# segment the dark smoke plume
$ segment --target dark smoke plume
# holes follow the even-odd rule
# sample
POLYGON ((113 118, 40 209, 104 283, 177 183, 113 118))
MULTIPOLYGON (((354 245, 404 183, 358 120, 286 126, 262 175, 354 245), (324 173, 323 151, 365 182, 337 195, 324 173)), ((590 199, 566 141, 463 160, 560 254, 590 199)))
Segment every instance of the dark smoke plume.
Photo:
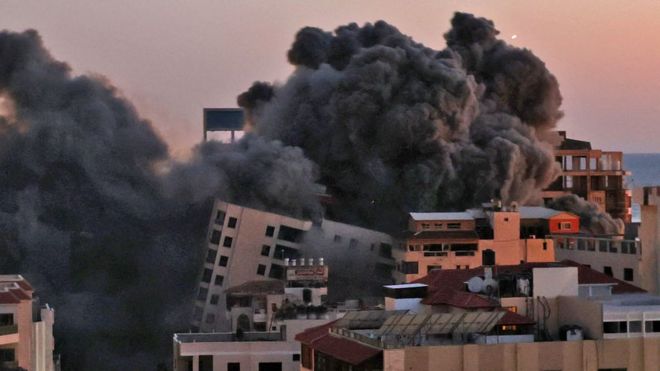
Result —
MULTIPOLYGON (((238 102, 250 113, 255 132, 303 149, 306 155, 319 165, 321 180, 338 199, 328 214, 338 219, 387 230, 399 227, 406 211, 459 210, 478 205, 493 198, 501 198, 506 204, 514 201, 524 204, 540 202, 539 192, 555 179, 559 171, 552 154, 552 146, 543 139, 562 115, 559 109, 561 98, 556 80, 541 61, 529 51, 510 46, 495 38, 498 32, 490 21, 458 12, 452 21, 452 28, 445 36, 449 48, 439 51, 425 47, 383 21, 359 26, 355 24, 339 27, 332 33, 309 27, 300 30, 287 56, 297 69, 284 85, 272 87, 272 98, 267 102, 261 100, 258 112, 253 110, 252 100, 243 99, 238 102)), ((241 97, 251 96, 255 86, 241 97)))
POLYGON ((260 83, 238 98, 255 132, 236 145, 209 143, 197 147, 191 162, 175 162, 152 128, 109 82, 100 77, 74 76, 67 65, 52 58, 34 30, 22 33, 0 32, 0 107, 10 109, 0 115, 0 268, 7 273, 23 273, 37 288, 43 300, 57 309, 56 331, 58 351, 63 353, 65 370, 151 370, 156 360, 168 363, 172 332, 186 329, 203 250, 212 197, 300 217, 317 217, 320 208, 313 195, 315 180, 327 185, 336 200, 327 212, 335 219, 388 230, 399 230, 408 210, 462 210, 495 197, 524 204, 539 202, 539 192, 559 174, 546 138, 560 117, 561 99, 556 80, 530 51, 512 47, 497 39, 492 22, 465 14, 457 14, 447 35, 448 49, 438 51, 425 47, 386 23, 341 26, 331 33, 314 28, 301 29, 287 57, 298 68, 283 86, 260 83))
POLYGON ((304 157, 301 150, 249 135, 236 146, 209 142, 197 148, 190 163, 177 163, 170 159, 167 148, 148 122, 140 118, 131 104, 121 97, 115 88, 102 78, 73 75, 67 65, 52 59, 35 30, 22 33, 0 32, 0 95, 11 110, 0 117, 0 266, 2 273, 23 273, 38 290, 42 302, 48 302, 57 309, 56 329, 57 350, 63 354, 64 368, 74 370, 153 370, 157 361, 168 363, 173 331, 186 331, 213 197, 302 217, 310 217, 319 213, 318 204, 313 195, 314 165, 304 157))

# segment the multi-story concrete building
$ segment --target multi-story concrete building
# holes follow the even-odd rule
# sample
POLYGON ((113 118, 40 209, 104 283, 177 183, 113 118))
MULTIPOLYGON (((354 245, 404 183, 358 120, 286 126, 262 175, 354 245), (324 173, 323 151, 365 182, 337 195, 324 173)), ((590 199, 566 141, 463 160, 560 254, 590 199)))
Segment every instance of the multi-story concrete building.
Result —
POLYGON ((641 279, 640 286, 648 291, 656 294, 660 294, 660 259, 658 259, 660 252, 660 187, 643 187, 640 191, 640 217, 641 221, 638 230, 639 240, 643 248, 640 253, 638 264, 638 269, 641 273, 641 279))
POLYGON ((47 305, 40 307, 36 313, 33 308, 37 302, 33 297, 34 288, 20 275, 0 275, 0 369, 23 369, 33 371, 53 371, 55 366, 53 353, 54 347, 54 342, 52 329, 54 321, 54 310, 47 305))
POLYGON ((616 218, 620 218, 626 223, 630 223, 632 215, 631 206, 631 190, 625 188, 624 177, 631 174, 623 169, 623 152, 615 152, 592 149, 590 142, 583 141, 567 138, 564 130, 559 132, 561 142, 554 150, 556 161, 561 165, 562 175, 543 192, 543 198, 547 201, 568 194, 575 194, 585 199, 596 203, 600 208, 616 218))
POLYGON ((350 313, 340 320, 307 330, 295 337, 301 342, 302 369, 319 371, 340 369, 408 371, 445 370, 622 370, 658 370, 660 358, 660 298, 646 294, 639 288, 573 262, 556 263, 531 263, 514 266, 497 266, 466 270, 436 270, 414 284, 396 285, 387 288, 386 309, 400 309, 387 311, 350 313))
POLYGON ((265 278, 285 280, 285 259, 302 261, 306 255, 313 257, 325 257, 325 263, 331 267, 330 292, 334 286, 344 288, 335 294, 337 300, 345 299, 346 294, 358 295, 391 281, 391 271, 394 265, 391 253, 393 242, 392 237, 384 233, 326 220, 314 225, 312 221, 298 219, 232 204, 217 200, 214 205, 208 233, 208 248, 197 295, 192 323, 194 332, 230 331, 229 315, 226 309, 225 289, 251 281, 267 279, 265 278), (346 284, 357 274, 361 277, 361 284, 352 291, 347 290, 346 284))
POLYGON ((571 234, 579 232, 579 218, 575 215, 541 207, 515 207, 504 208, 490 205, 482 209, 471 209, 464 212, 410 213, 408 230, 402 237, 402 242, 394 252, 397 268, 394 279, 399 283, 410 282, 424 276, 434 269, 467 269, 481 265, 481 252, 489 248, 496 252, 497 264, 517 264, 521 262, 550 262, 555 260, 553 240, 545 238, 548 233, 571 234))

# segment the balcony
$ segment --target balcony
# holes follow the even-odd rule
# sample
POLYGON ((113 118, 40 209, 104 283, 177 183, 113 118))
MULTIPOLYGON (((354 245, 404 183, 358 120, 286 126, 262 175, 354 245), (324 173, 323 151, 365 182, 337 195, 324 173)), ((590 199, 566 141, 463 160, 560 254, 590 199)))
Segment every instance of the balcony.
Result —
POLYGON ((15 325, 8 325, 0 326, 0 346, 10 344, 14 344, 19 342, 18 326, 14 324, 15 325))

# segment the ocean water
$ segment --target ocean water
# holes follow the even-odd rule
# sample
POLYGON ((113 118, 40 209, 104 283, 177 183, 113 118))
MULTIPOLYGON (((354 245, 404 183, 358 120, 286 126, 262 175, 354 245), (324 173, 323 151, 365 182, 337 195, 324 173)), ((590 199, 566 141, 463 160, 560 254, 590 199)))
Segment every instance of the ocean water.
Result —
POLYGON ((627 178, 627 184, 629 188, 660 185, 660 153, 638 154, 628 154, 624 154, 623 165, 624 169, 632 173, 632 175, 627 178))

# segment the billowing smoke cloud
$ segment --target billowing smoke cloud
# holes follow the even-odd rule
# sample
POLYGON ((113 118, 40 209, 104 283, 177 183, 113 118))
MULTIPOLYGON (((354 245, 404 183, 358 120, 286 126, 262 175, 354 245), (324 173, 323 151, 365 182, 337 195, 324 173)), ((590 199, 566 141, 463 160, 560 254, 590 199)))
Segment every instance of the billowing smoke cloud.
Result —
POLYGON ((24 273, 38 289, 43 299, 57 308, 57 345, 64 357, 65 369, 152 369, 155 358, 167 363, 172 331, 186 329, 203 250, 212 197, 294 216, 314 218, 321 212, 314 195, 314 181, 326 184, 336 200, 327 212, 332 218, 386 230, 400 230, 406 211, 465 209, 495 197, 524 204, 539 202, 539 192, 559 174, 546 136, 560 117, 561 99, 556 80, 530 51, 511 47, 496 38, 497 33, 491 21, 457 13, 446 36, 448 48, 439 52, 421 45, 385 22, 338 27, 332 34, 312 27, 300 30, 287 57, 298 68, 281 87, 260 82, 239 97, 254 131, 235 146, 209 142, 198 147, 189 162, 175 162, 164 143, 109 82, 100 77, 74 76, 67 65, 52 58, 34 30, 22 33, 0 32, 0 120, 0 268, 5 272, 24 273))
POLYGON ((236 146, 209 142, 197 148, 191 162, 178 163, 170 159, 167 148, 148 122, 140 118, 133 107, 104 78, 72 75, 69 66, 51 58, 35 30, 22 33, 0 32, 0 94, 11 109, 0 118, 0 267, 2 273, 23 273, 37 288, 43 302, 48 302, 57 309, 56 331, 58 351, 62 352, 65 369, 86 370, 154 370, 157 359, 168 364, 172 332, 187 329, 212 200, 216 196, 239 203, 302 217, 319 215, 319 206, 313 194, 315 171, 313 163, 303 157, 302 150, 249 135, 236 146))
POLYGON ((452 28, 445 36, 449 48, 438 51, 423 46, 383 21, 359 26, 355 24, 339 27, 332 33, 309 27, 300 30, 288 55, 289 61, 298 67, 285 84, 268 88, 260 82, 242 95, 238 103, 249 112, 255 132, 303 149, 306 155, 319 165, 321 180, 338 200, 328 212, 333 218, 388 230, 399 227, 406 211, 459 210, 496 198, 527 204, 540 201, 539 192, 554 180, 559 171, 552 155, 552 146, 542 139, 562 115, 559 109, 561 98, 556 79, 530 51, 512 47, 496 39, 497 32, 491 21, 458 12, 452 21, 452 28))
POLYGON ((575 195, 568 195, 554 200, 549 206, 557 210, 568 211, 580 216, 581 229, 586 232, 597 235, 620 235, 624 233, 624 224, 622 220, 613 218, 612 216, 600 210, 597 205, 582 198, 575 195))

